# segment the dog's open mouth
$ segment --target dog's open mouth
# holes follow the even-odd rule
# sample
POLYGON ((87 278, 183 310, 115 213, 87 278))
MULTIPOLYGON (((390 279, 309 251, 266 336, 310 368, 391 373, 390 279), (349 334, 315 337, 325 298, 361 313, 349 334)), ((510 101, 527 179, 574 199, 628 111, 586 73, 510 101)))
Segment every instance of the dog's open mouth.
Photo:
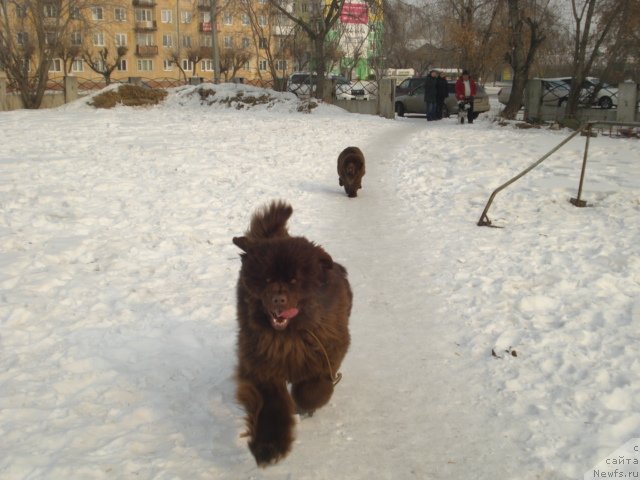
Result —
POLYGON ((297 308, 290 308, 280 312, 271 312, 271 324, 274 329, 279 330, 284 330, 288 326, 290 319, 296 316, 299 312, 297 308))

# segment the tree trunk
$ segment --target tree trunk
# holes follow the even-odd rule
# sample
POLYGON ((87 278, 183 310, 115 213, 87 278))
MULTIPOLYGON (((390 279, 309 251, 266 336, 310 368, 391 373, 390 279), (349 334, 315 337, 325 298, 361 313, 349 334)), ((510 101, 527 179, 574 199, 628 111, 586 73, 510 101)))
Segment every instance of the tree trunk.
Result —
POLYGON ((314 37, 313 40, 315 52, 315 70, 317 74, 316 87, 315 97, 322 100, 324 93, 325 64, 324 49, 324 45, 325 35, 319 34, 314 37))
POLYGON ((519 0, 508 0, 508 12, 510 32, 510 39, 511 51, 509 55, 509 62, 512 67, 514 74, 511 93, 507 104, 502 113, 503 118, 514 119, 522 105, 522 97, 526 83, 529 78, 530 69, 535 57, 538 48, 544 40, 544 36, 539 34, 539 23, 528 17, 525 21, 522 18, 522 7, 519 0), (525 51, 523 36, 523 29, 526 22, 529 28, 529 50, 525 51))

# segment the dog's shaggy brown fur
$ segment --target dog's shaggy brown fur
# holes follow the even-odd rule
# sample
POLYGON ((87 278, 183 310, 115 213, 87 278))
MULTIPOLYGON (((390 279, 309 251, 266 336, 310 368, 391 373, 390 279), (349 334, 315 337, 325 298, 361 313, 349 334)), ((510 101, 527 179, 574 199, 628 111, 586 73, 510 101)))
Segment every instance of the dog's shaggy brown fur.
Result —
POLYGON ((339 155, 337 163, 337 169, 339 177, 339 185, 344 187, 345 191, 349 197, 357 197, 357 190, 361 188, 361 184, 362 178, 365 174, 365 159, 361 150, 357 147, 350 146, 344 149, 339 155))
POLYGON ((250 449, 258 464, 262 466, 278 461, 289 452, 293 439, 294 415, 297 411, 311 414, 329 401, 334 389, 332 375, 338 370, 350 343, 348 324, 352 303, 352 294, 344 267, 334 262, 328 253, 305 238, 289 236, 286 223, 293 211, 291 206, 283 202, 275 202, 255 213, 245 237, 234 237, 233 242, 242 249, 240 275, 237 287, 238 345, 237 388, 236 397, 245 409, 250 449))

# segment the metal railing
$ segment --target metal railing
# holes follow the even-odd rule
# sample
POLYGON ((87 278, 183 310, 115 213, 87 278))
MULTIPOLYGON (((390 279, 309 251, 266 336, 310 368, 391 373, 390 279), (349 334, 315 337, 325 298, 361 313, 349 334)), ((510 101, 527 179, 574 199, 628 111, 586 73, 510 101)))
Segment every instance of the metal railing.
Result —
POLYGON ((589 121, 576 130, 572 134, 543 156, 520 173, 501 185, 493 191, 477 223, 478 226, 493 226, 487 214, 497 194, 511 185, 528 173, 557 151, 571 140, 581 133, 586 132, 586 139, 578 190, 576 198, 571 198, 569 202, 578 207, 584 207, 587 205, 585 201, 581 199, 588 156, 589 146, 589 142, 592 135, 594 126, 607 126, 611 127, 616 126, 637 128, 640 127, 640 123, 634 122, 593 121, 592 121, 589 121))

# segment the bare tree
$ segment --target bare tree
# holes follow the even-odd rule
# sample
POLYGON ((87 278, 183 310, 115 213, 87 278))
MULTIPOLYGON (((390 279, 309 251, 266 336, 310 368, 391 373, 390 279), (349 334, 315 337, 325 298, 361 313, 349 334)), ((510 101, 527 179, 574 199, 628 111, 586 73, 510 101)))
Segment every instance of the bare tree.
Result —
POLYGON ((571 9, 574 26, 574 45, 573 50, 572 81, 565 112, 566 117, 575 117, 578 107, 581 90, 585 78, 591 70, 601 51, 602 46, 616 24, 621 20, 623 12, 627 11, 630 0, 571 0, 571 9))
POLYGON ((111 75, 117 68, 121 60, 128 53, 128 48, 124 46, 116 47, 115 55, 111 56, 108 48, 104 47, 94 52, 90 50, 85 50, 82 55, 84 60, 93 71, 99 74, 104 78, 106 85, 111 84, 111 75))
POLYGON ((86 31, 90 29, 92 19, 105 4, 98 6, 92 0, 1 0, 0 5, 0 60, 9 78, 18 90, 25 108, 39 108, 43 98, 48 78, 48 71, 53 60, 65 48, 66 42, 72 31, 86 31))
MULTIPOLYGON (((268 0, 279 12, 287 17, 297 25, 307 36, 313 46, 313 53, 314 65, 318 78, 324 78, 327 70, 326 62, 327 58, 326 53, 326 39, 340 17, 345 0, 316 0, 303 4, 308 6, 308 12, 298 12, 293 10, 294 3, 287 0, 268 0)), ((317 86, 316 94, 319 98, 323 98, 324 82, 320 81, 317 86)))
POLYGON ((495 46, 502 40, 496 34, 500 17, 499 0, 441 0, 447 28, 447 43, 457 47, 459 59, 459 66, 470 70, 475 77, 480 78, 502 60, 496 53, 501 50, 495 46))
POLYGON ((220 56, 220 71, 225 77, 225 81, 235 78, 238 71, 252 58, 252 54, 246 49, 240 49, 235 48, 231 49, 224 49, 220 56))
POLYGON ((545 27, 548 20, 547 9, 549 5, 549 0, 540 4, 536 1, 524 0, 506 0, 509 35, 509 50, 506 55, 506 59, 513 70, 513 79, 510 97, 502 113, 503 118, 514 119, 521 106, 523 93, 532 66, 539 48, 546 38, 545 27))

